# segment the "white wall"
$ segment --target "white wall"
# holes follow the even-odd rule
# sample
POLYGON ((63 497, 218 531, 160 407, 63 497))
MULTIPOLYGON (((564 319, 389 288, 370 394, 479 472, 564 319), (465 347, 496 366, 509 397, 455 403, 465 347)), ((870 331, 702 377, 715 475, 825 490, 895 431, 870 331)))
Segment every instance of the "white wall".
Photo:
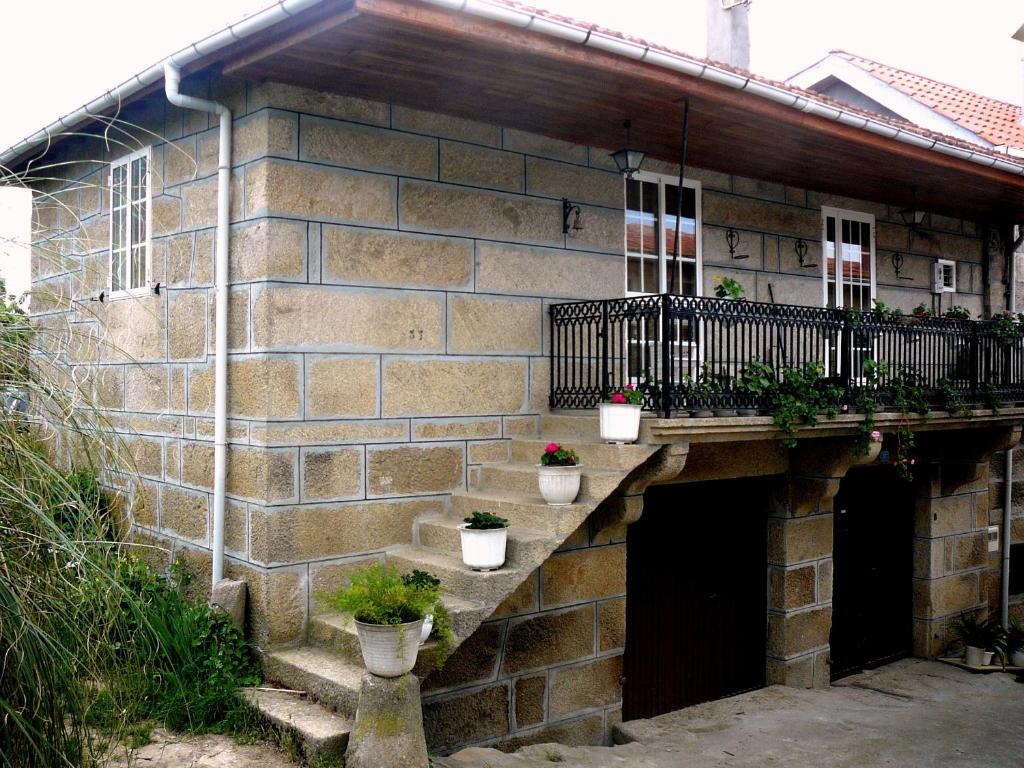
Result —
POLYGON ((30 288, 31 199, 31 192, 27 189, 8 187, 0 187, 0 277, 6 281, 7 293, 20 296, 30 288))

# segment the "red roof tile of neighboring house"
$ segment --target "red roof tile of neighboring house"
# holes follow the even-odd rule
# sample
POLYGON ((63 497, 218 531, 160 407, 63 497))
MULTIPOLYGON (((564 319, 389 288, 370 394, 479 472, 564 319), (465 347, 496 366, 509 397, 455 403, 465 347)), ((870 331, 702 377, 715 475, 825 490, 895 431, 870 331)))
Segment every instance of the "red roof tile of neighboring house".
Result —
POLYGON ((885 64, 839 50, 830 52, 845 59, 879 79, 997 146, 1007 145, 1024 149, 1024 127, 1021 123, 1021 106, 1002 101, 919 75, 885 64))

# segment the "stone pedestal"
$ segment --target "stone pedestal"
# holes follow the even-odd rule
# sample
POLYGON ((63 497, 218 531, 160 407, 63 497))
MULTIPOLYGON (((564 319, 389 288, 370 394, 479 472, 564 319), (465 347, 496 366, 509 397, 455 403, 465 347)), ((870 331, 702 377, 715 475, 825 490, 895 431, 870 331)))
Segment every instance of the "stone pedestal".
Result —
POLYGON ((423 726, 419 680, 412 673, 396 678, 382 678, 368 673, 363 676, 354 729, 350 736, 345 758, 346 768, 428 768, 428 757, 423 726))

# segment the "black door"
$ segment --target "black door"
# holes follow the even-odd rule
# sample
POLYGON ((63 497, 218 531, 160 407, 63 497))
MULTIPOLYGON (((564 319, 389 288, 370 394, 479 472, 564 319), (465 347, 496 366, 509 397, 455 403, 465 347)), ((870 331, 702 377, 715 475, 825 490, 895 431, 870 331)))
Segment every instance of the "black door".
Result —
POLYGON ((912 648, 913 532, 914 495, 911 484, 900 479, 891 467, 871 467, 852 470, 843 480, 834 502, 833 622, 830 639, 832 680, 910 655, 912 648))
POLYGON ((725 481, 653 487, 646 492, 642 518, 627 530, 627 621, 624 666, 623 717, 627 720, 651 716, 765 686, 767 541, 764 484, 758 479, 725 481))

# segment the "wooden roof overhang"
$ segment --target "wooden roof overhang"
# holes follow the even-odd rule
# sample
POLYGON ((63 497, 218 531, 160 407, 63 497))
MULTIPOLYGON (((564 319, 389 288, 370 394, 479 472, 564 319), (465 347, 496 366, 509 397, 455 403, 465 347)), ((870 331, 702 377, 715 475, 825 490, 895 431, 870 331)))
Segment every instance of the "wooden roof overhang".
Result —
POLYGON ((257 81, 270 80, 404 105, 515 128, 613 151, 624 143, 622 120, 632 120, 632 145, 653 157, 676 163, 681 139, 681 96, 690 98, 688 165, 900 206, 911 204, 915 187, 917 206, 954 216, 1003 222, 1024 220, 1024 178, 808 113, 735 88, 526 29, 412 0, 350 0, 326 3, 305 19, 299 16, 240 47, 222 51, 223 74, 257 81))

